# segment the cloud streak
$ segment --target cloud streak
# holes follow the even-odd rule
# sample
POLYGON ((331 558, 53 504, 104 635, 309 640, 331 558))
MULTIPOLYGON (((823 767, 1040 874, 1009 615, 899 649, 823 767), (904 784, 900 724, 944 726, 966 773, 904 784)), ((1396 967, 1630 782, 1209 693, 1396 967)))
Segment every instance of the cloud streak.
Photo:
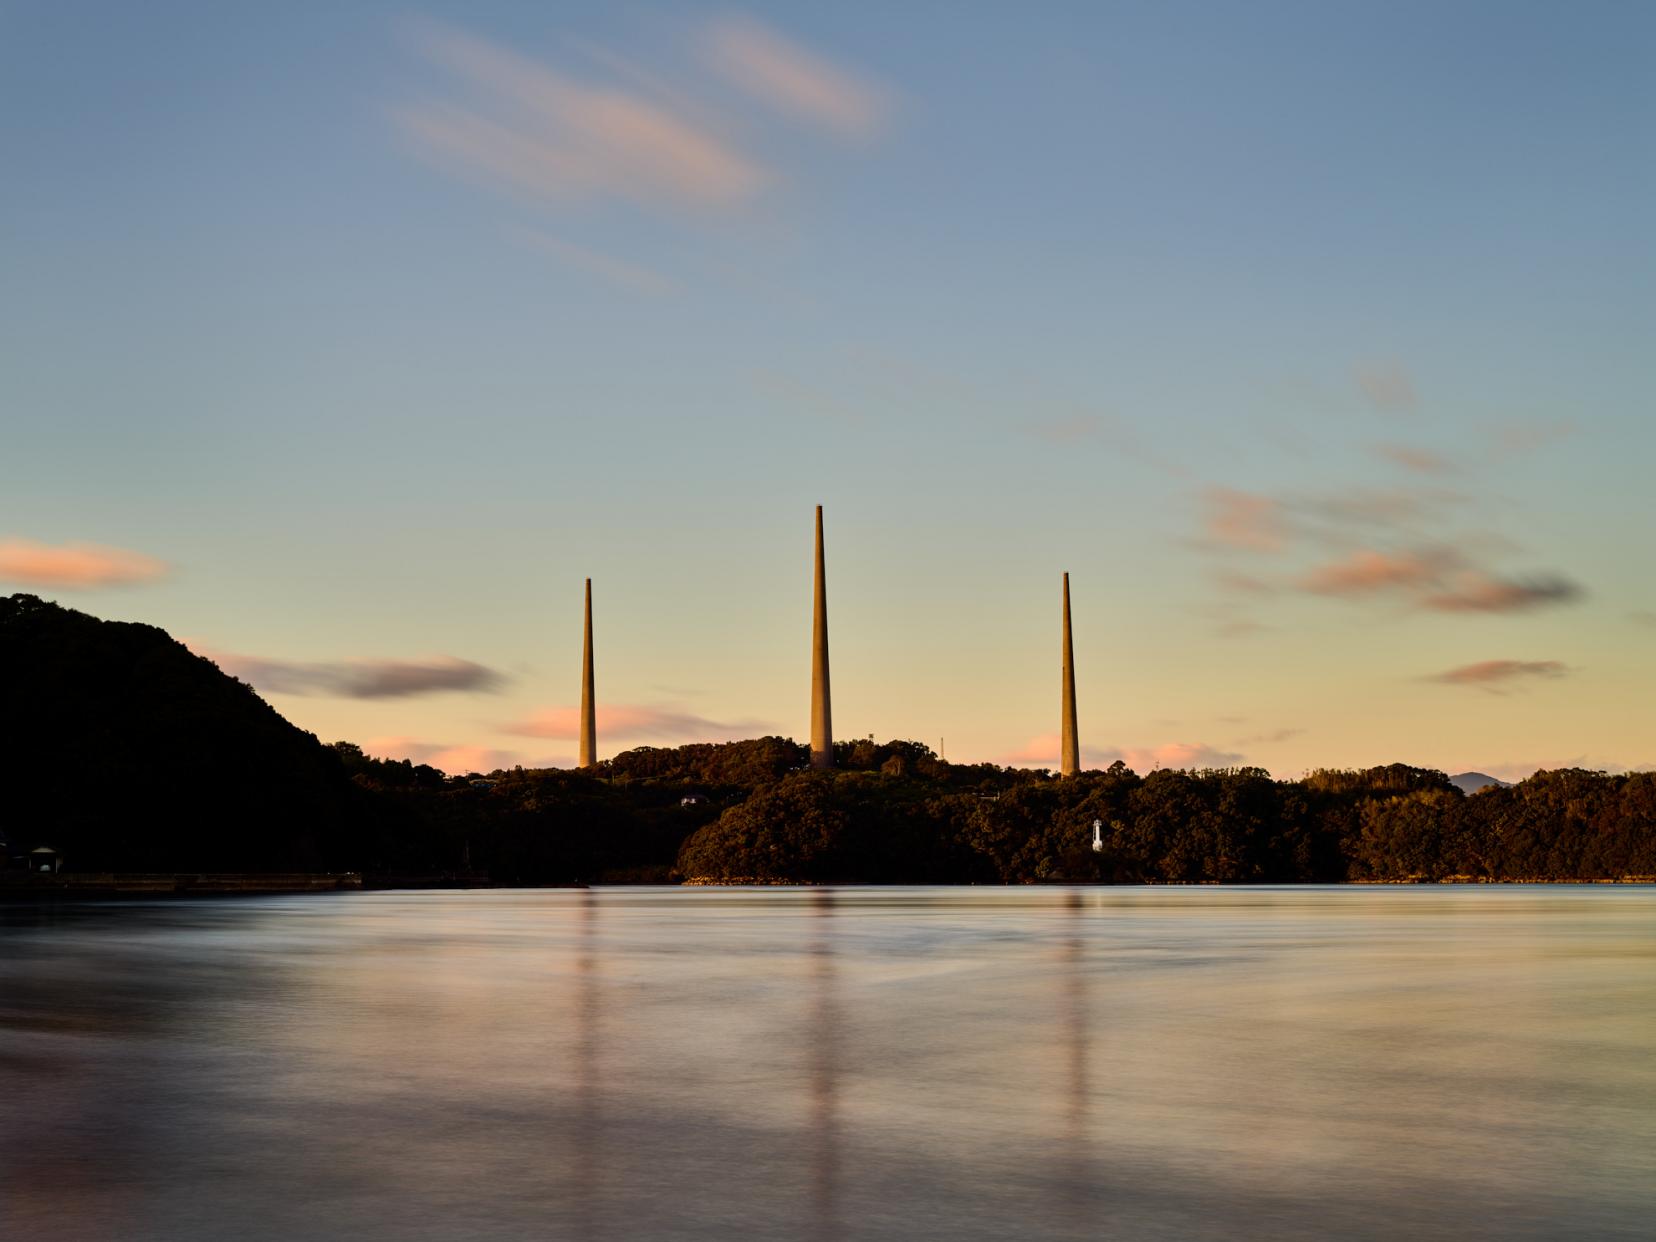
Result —
POLYGON ((137 552, 87 543, 50 545, 19 538, 0 539, 0 580, 30 586, 64 589, 85 589, 139 584, 165 577, 170 567, 158 559, 137 552))
POLYGON ((1343 559, 1319 566, 1303 576, 1298 582, 1302 589, 1313 594, 1337 596, 1361 596, 1396 590, 1421 589, 1439 580, 1443 571, 1431 554, 1394 554, 1371 550, 1360 550, 1343 559))
POLYGON ((1215 485, 1203 493, 1205 511, 1204 528, 1209 539, 1227 547, 1263 552, 1277 552, 1285 546, 1286 532, 1281 503, 1272 498, 1215 485))
POLYGON ((661 296, 675 292, 677 287, 673 281, 647 268, 619 259, 535 230, 525 229, 516 234, 526 245, 550 256, 566 266, 597 277, 610 284, 629 291, 654 296, 661 296))
POLYGON ((1416 410, 1419 403, 1413 380, 1404 368, 1394 363, 1360 366, 1354 369, 1355 383, 1376 407, 1384 411, 1404 412, 1416 410))
POLYGON ((879 91, 752 19, 732 17, 714 22, 704 35, 703 54, 709 66, 745 92, 783 112, 799 117, 849 139, 868 136, 880 127, 886 107, 879 91))
POLYGON ((1475 687, 1491 693, 1504 694, 1515 683, 1538 680, 1558 679, 1569 675, 1570 669, 1559 660, 1523 661, 1504 659, 1497 659, 1473 663, 1430 676, 1426 680, 1440 684, 1475 687))
POLYGON ((1351 599, 1394 598, 1430 611, 1449 613, 1510 613, 1577 601, 1584 593, 1575 582, 1557 574, 1507 578, 1467 564, 1463 556, 1451 548, 1429 548, 1403 552, 1361 549, 1341 559, 1315 567, 1295 581, 1299 590, 1318 595, 1351 599))
POLYGON ((421 24, 415 41, 423 56, 451 74, 471 101, 466 103, 430 100, 396 111, 395 119, 416 150, 440 167, 504 188, 558 202, 617 198, 649 207, 729 208, 749 200, 765 186, 769 174, 706 120, 624 86, 581 83, 515 51, 437 24, 421 24))
POLYGON ((1470 570, 1455 575, 1444 589, 1428 595, 1422 602, 1427 609, 1453 613, 1498 613, 1524 611, 1543 606, 1575 602, 1585 594, 1576 583, 1559 575, 1544 575, 1518 579, 1502 578, 1482 571, 1470 570))
POLYGON ((499 673, 480 664, 450 656, 436 656, 421 660, 355 660, 331 662, 295 662, 192 646, 196 653, 214 661, 222 670, 245 681, 261 691, 302 696, 330 696, 364 700, 401 699, 446 692, 494 692, 507 680, 499 673))
MULTIPOLYGON (((596 727, 601 735, 637 740, 686 741, 718 741, 759 736, 769 730, 763 722, 747 720, 726 723, 716 721, 675 708, 650 705, 598 705, 596 712, 596 727)), ((500 731, 517 736, 568 740, 578 738, 580 730, 580 711, 576 706, 561 706, 542 710, 525 719, 502 726, 500 731)))

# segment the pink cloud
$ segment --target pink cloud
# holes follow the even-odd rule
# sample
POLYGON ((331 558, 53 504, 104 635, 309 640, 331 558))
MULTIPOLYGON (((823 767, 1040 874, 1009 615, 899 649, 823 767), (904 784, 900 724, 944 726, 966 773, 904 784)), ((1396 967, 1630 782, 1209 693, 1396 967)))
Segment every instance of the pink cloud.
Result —
MULTIPOLYGON (((601 736, 635 740, 718 741, 757 736, 765 732, 766 726, 762 722, 748 721, 722 723, 679 710, 655 706, 611 704, 596 708, 596 728, 601 736)), ((502 732, 519 736, 570 740, 578 738, 580 730, 579 707, 565 706, 544 709, 523 720, 502 726, 502 732)))
POLYGON ((462 775, 469 772, 489 772, 517 765, 518 757, 512 752, 476 745, 455 745, 425 742, 404 735, 371 739, 363 744, 364 753, 376 758, 409 761, 418 764, 427 764, 451 775, 462 775))
POLYGON ((1343 560, 1319 567, 1305 576, 1300 584, 1311 593, 1330 595, 1361 595, 1402 588, 1418 588, 1436 582, 1441 577, 1442 565, 1434 564, 1431 558, 1415 554, 1392 554, 1371 550, 1364 550, 1353 553, 1343 560))
POLYGON ((712 127, 685 110, 614 85, 596 86, 579 83, 523 55, 449 28, 424 24, 418 45, 430 60, 453 73, 485 110, 455 103, 429 102, 402 110, 396 119, 419 151, 439 165, 516 190, 555 200, 617 197, 652 207, 667 203, 700 207, 726 207, 753 197, 768 180, 767 174, 712 127))
POLYGON ((780 110, 813 122, 846 137, 864 137, 879 128, 885 109, 884 100, 875 89, 754 20, 735 17, 713 22, 706 35, 704 51, 708 64, 748 93, 780 110))
POLYGON ((1412 552, 1390 553, 1368 549, 1355 552, 1344 559, 1315 568, 1299 581, 1300 588, 1313 594, 1363 598, 1395 593, 1428 610, 1455 613, 1520 611, 1549 604, 1571 602, 1581 596, 1581 589, 1567 578, 1551 575, 1524 579, 1506 578, 1465 565, 1462 556, 1450 548, 1435 548, 1412 552))
POLYGON ((1280 502, 1272 498, 1223 487, 1208 487, 1203 497, 1206 510, 1205 529, 1210 538, 1227 546, 1262 552, 1275 552, 1283 547, 1287 536, 1280 502))
POLYGON ((0 540, 0 578, 25 585, 67 589, 80 589, 133 584, 155 580, 165 575, 169 568, 164 562, 140 553, 99 545, 78 543, 53 546, 19 538, 0 540))
MULTIPOLYGON (((1163 768, 1198 770, 1233 766, 1243 759, 1243 755, 1201 743, 1172 742, 1153 747, 1105 748, 1082 747, 1082 764, 1088 768, 1106 768, 1118 760, 1140 774, 1163 768)), ((1006 766, 1056 768, 1059 761, 1060 736, 1055 733, 1036 735, 1016 751, 1001 758, 999 762, 1006 766)))

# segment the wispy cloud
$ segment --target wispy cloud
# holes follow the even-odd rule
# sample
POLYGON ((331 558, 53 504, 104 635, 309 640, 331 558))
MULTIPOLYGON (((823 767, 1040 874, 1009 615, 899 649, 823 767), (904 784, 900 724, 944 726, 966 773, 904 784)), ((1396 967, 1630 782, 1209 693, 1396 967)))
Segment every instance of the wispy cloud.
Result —
POLYGON ((302 696, 328 696, 367 700, 407 698, 442 692, 491 692, 499 689, 506 680, 500 673, 479 664, 448 655, 409 661, 370 659, 329 662, 297 662, 223 651, 191 643, 191 649, 214 662, 225 672, 242 679, 261 691, 302 696))
POLYGON ((1215 485, 1202 494, 1205 508, 1204 528, 1209 539, 1229 547, 1265 552, 1276 552, 1286 544, 1286 533, 1281 504, 1272 498, 1215 485))
POLYGON ((1344 596, 1372 595, 1380 592, 1421 589, 1440 580, 1445 569, 1432 556, 1413 553, 1395 554, 1372 550, 1362 550, 1340 560, 1316 567, 1300 579, 1299 586, 1314 594, 1344 596))
POLYGON ((1419 404, 1415 386, 1411 377, 1403 367, 1395 363, 1360 365, 1354 369, 1355 383, 1377 408, 1388 411, 1414 411, 1419 404))
POLYGON ((613 285, 637 293, 659 296, 675 292, 677 285, 665 276, 646 268, 532 229, 521 229, 515 235, 530 247, 552 257, 567 266, 597 277, 613 285))
POLYGON ((728 208, 751 199, 769 180, 765 170, 712 122, 616 82, 599 85, 581 82, 519 53, 451 28, 431 23, 418 26, 415 41, 422 54, 455 77, 468 96, 467 103, 431 100, 397 110, 395 118, 417 151, 443 168, 505 188, 552 200, 619 199, 650 207, 728 208))
POLYGON ((0 539, 0 580, 28 586, 64 589, 82 589, 136 584, 156 580, 166 575, 170 568, 158 559, 136 552, 93 544, 77 543, 50 545, 19 538, 0 539))
MULTIPOLYGON (((1105 768, 1119 760, 1140 774, 1163 768, 1196 770, 1232 766, 1244 759, 1242 754, 1201 743, 1172 742, 1153 747, 1105 748, 1082 747, 1082 764, 1089 768, 1105 768)), ((1060 738, 1057 733, 1033 736, 1019 749, 1001 758, 999 762, 1005 766, 1055 767, 1059 764, 1060 738)))
POLYGON ((1656 628, 1656 611, 1648 610, 1636 610, 1628 614, 1628 619, 1637 625, 1649 628, 1656 628))
POLYGON ((1271 745, 1280 743, 1305 734, 1306 730, 1302 728, 1282 728, 1276 730, 1239 740, 1234 744, 1239 747, 1245 747, 1255 745, 1271 745))
MULTIPOLYGON (((726 723, 716 721, 673 707, 612 704, 596 708, 596 728, 601 735, 635 740, 716 741, 758 736, 766 732, 768 727, 764 722, 746 720, 726 723)), ((501 732, 519 736, 570 740, 580 737, 580 714, 578 706, 562 706, 542 710, 525 719, 502 726, 501 732)))
POLYGON ((704 36, 703 53, 709 66, 752 96, 780 110, 816 124, 847 138, 865 137, 879 129, 887 108, 881 91, 754 20, 734 16, 713 22, 704 36))
POLYGON ((1375 452, 1385 460, 1416 473, 1434 475, 1448 473, 1452 468, 1452 463, 1445 457, 1435 452, 1415 446, 1396 444, 1380 444, 1375 447, 1375 452))
POLYGON ((1501 613, 1522 611, 1546 605, 1573 602, 1584 594, 1577 584, 1557 574, 1521 578, 1501 576, 1468 564, 1465 557, 1454 549, 1439 547, 1397 552, 1363 548, 1338 560, 1317 566, 1296 580, 1297 588, 1316 595, 1350 598, 1394 598, 1433 611, 1452 613, 1501 613))
POLYGON ((1548 575, 1523 578, 1503 578, 1478 570, 1468 570, 1453 576, 1443 589, 1427 595, 1422 601, 1425 607, 1436 611, 1458 613, 1497 613, 1523 611, 1547 605, 1575 602, 1585 594, 1579 585, 1559 575, 1548 575))
POLYGON ((1559 660, 1525 661, 1498 659, 1469 664, 1429 676, 1426 680, 1442 684, 1473 687, 1497 694, 1505 694, 1517 683, 1542 679, 1560 679, 1570 674, 1569 668, 1559 660))
POLYGON ((1491 429, 1491 440, 1494 454, 1499 460, 1523 455, 1560 440, 1573 436, 1578 429, 1574 420, 1546 420, 1511 421, 1498 424, 1491 429))
MULTIPOLYGON (((1085 443, 1104 442, 1111 457, 1135 462, 1167 476, 1184 479, 1191 477, 1189 468, 1154 449, 1139 430, 1124 419, 1085 410, 1070 409, 1067 413, 1012 424, 1012 430, 1064 449, 1085 443)), ((959 394, 953 399, 945 392, 940 400, 960 399, 959 394)), ((961 403, 968 403, 972 397, 967 393, 961 403)))

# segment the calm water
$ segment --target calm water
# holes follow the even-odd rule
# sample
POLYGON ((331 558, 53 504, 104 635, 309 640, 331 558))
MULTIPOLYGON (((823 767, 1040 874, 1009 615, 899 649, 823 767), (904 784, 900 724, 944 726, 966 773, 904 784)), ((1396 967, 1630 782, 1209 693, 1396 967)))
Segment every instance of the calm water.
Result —
POLYGON ((0 1236, 22 1239, 902 1238, 1001 1239, 1651 1238, 1656 1207, 1656 889, 625 890, 386 894, 0 909, 0 1236))

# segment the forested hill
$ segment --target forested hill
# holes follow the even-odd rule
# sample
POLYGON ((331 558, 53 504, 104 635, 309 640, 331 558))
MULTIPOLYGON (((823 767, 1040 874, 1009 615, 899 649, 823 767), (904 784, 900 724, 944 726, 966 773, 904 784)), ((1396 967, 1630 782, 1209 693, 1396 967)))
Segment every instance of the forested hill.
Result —
POLYGON ((0 750, 8 772, 0 802, 0 833, 15 846, 50 845, 63 851, 72 868, 125 870, 245 870, 342 869, 349 860, 361 819, 359 797, 333 752, 283 718, 253 691, 153 626, 101 620, 27 595, 0 596, 0 750))
POLYGON ((590 772, 518 769, 453 777, 421 765, 373 759, 346 741, 327 746, 287 722, 252 691, 153 627, 98 620, 24 595, 0 600, 0 749, 9 762, 0 802, 0 832, 15 846, 54 845, 76 870, 352 870, 383 877, 484 876, 498 884, 591 881, 1022 883, 1065 880, 1115 882, 1335 882, 1351 880, 1582 880, 1656 876, 1656 775, 1557 770, 1467 796, 1444 773, 1399 764, 1277 781, 1260 768, 1137 774, 1121 765, 1060 780, 1043 771, 945 763, 920 743, 856 741, 835 746, 836 771, 806 772, 807 748, 784 737, 625 751, 590 772))

